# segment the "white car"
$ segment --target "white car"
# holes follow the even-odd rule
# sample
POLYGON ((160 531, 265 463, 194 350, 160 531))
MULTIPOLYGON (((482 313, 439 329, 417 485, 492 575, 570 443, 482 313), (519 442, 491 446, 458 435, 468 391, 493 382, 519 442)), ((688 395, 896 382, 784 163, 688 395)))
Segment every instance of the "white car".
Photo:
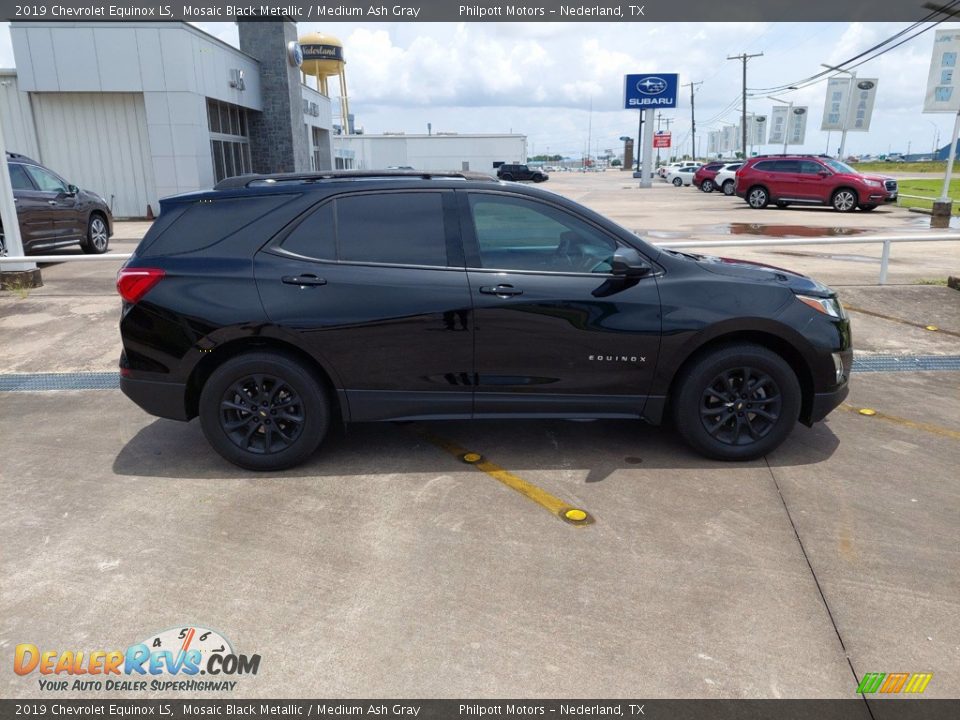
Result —
POLYGON ((698 168, 699 164, 689 161, 685 161, 683 162, 676 162, 658 168, 657 173, 661 178, 666 179, 668 174, 673 171, 686 167, 691 167, 698 168))
POLYGON ((694 175, 699 166, 695 166, 691 165, 673 170, 667 174, 666 181, 677 187, 692 185, 694 175))
POLYGON ((728 164, 723 167, 718 172, 713 181, 715 187, 722 189, 725 196, 732 196, 735 192, 735 174, 738 169, 742 167, 742 162, 728 164))

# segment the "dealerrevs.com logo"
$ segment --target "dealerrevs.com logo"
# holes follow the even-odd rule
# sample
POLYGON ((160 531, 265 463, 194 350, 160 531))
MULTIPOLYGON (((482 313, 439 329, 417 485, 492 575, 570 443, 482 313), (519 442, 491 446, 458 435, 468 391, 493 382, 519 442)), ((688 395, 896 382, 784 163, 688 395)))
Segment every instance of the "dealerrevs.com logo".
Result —
POLYGON ((21 676, 36 676, 41 690, 53 692, 80 691, 233 691, 238 683, 236 677, 257 674, 261 658, 259 654, 237 654, 228 640, 216 631, 197 626, 168 629, 122 650, 68 650, 42 649, 31 643, 16 644, 14 655, 14 671, 21 676))

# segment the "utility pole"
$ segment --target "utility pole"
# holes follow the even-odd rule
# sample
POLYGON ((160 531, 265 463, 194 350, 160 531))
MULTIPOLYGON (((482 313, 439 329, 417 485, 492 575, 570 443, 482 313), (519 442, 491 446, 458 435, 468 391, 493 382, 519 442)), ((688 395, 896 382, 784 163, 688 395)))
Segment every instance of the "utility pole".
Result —
POLYGON ((691 82, 682 86, 685 87, 690 87, 691 111, 691 134, 692 160, 696 160, 697 153, 696 150, 696 137, 695 114, 695 88, 703 84, 702 82, 691 82))
POLYGON ((763 52, 752 54, 743 53, 735 56, 728 56, 727 60, 738 60, 742 61, 742 121, 741 125, 742 133, 742 145, 744 157, 746 159, 747 137, 747 109, 746 105, 747 77, 747 63, 749 59, 763 56, 763 52))

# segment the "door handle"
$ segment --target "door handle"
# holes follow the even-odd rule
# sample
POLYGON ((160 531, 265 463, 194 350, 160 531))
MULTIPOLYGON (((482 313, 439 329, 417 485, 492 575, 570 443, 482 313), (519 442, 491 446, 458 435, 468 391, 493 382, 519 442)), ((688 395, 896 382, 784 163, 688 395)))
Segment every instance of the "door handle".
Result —
POLYGON ((496 295, 499 297, 509 297, 521 295, 523 291, 515 288, 511 285, 501 284, 494 287, 489 286, 481 287, 479 293, 491 295, 496 295))
POLYGON ((319 286, 326 285, 327 281, 312 274, 304 274, 306 275, 294 276, 283 276, 281 281, 285 284, 304 286, 319 286))

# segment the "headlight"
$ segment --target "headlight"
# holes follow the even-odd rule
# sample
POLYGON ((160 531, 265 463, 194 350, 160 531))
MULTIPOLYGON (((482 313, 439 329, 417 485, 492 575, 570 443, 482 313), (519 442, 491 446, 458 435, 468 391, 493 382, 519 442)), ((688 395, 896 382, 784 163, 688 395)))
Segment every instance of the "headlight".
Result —
POLYGON ((799 301, 819 312, 840 319, 846 319, 846 314, 842 305, 837 298, 824 298, 801 295, 797 294, 796 297, 799 301))
POLYGON ((871 187, 876 187, 878 188, 883 187, 883 183, 876 180, 864 179, 864 184, 871 187))

